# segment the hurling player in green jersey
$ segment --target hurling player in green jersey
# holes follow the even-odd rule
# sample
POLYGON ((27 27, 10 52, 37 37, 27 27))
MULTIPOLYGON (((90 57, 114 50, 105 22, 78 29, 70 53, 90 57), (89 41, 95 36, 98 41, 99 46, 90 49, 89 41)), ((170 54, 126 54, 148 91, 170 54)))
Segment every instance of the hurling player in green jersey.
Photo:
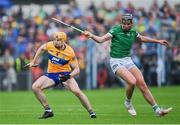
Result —
POLYGON ((141 72, 136 66, 133 62, 130 55, 130 51, 132 47, 132 44, 137 41, 140 42, 149 42, 158 43, 162 45, 168 46, 168 42, 165 40, 159 40, 155 39, 145 36, 143 36, 136 32, 136 31, 133 27, 133 18, 132 14, 127 13, 127 14, 122 15, 121 23, 118 25, 113 26, 108 33, 102 36, 99 36, 95 35, 88 31, 84 31, 83 34, 92 39, 98 43, 102 43, 111 40, 111 46, 110 57, 111 55, 110 62, 111 68, 116 76, 120 77, 121 78, 125 81, 126 81, 126 98, 124 104, 128 111, 132 116, 136 116, 137 115, 136 111, 133 106, 131 99, 133 94, 134 88, 136 86, 139 88, 143 95, 145 99, 152 107, 155 113, 159 116, 163 116, 169 113, 172 109, 173 108, 169 108, 165 109, 159 107, 152 94, 148 88, 141 72))

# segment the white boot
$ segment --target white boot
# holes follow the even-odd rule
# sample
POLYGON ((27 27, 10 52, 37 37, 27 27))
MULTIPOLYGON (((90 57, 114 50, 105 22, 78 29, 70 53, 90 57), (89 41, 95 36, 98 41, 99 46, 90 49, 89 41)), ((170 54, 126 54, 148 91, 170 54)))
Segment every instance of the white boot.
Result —
POLYGON ((163 116, 167 114, 172 111, 173 108, 171 107, 166 109, 160 108, 155 111, 155 113, 159 116, 163 116))
POLYGON ((137 114, 131 102, 127 101, 125 101, 124 104, 127 110, 131 116, 136 116, 137 114))

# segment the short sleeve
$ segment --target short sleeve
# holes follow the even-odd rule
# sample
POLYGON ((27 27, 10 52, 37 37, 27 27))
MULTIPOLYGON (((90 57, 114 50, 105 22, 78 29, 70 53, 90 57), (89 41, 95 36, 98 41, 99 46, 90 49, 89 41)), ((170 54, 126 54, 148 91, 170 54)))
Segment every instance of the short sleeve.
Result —
POLYGON ((52 42, 48 42, 47 44, 46 42, 46 46, 45 49, 48 50, 49 50, 49 49, 51 46, 52 42))
POLYGON ((76 56, 74 51, 71 47, 71 54, 70 52, 71 56, 70 60, 71 62, 75 59, 73 58, 76 58, 76 56))
POLYGON ((77 63, 76 56, 73 50, 72 55, 70 61, 71 64, 77 63))
POLYGON ((138 37, 140 36, 139 32, 136 31, 135 34, 136 32, 135 36, 138 37))
POLYGON ((108 33, 112 36, 114 35, 117 27, 115 26, 113 26, 109 31, 108 33))
POLYGON ((74 50, 72 50, 72 58, 76 57, 74 50))

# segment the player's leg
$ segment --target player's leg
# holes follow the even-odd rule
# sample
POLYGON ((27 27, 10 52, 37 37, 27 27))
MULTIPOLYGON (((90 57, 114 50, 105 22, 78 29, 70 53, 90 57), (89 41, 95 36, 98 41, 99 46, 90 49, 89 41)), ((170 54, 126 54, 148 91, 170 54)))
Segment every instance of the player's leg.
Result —
POLYGON ((73 78, 69 79, 66 83, 68 84, 66 84, 68 89, 75 95, 78 97, 81 103, 86 109, 89 113, 91 118, 96 118, 96 114, 94 113, 91 105, 87 97, 80 89, 75 79, 73 78))
POLYGON ((36 80, 32 86, 32 89, 36 97, 42 105, 44 107, 45 111, 41 118, 45 118, 52 117, 53 115, 52 109, 50 107, 47 100, 45 95, 43 91, 44 89, 54 86, 54 84, 55 84, 53 80, 48 78, 49 77, 43 76, 40 77, 40 78, 36 80))
POLYGON ((154 98, 148 88, 145 82, 141 72, 141 71, 135 66, 130 69, 129 70, 133 75, 136 79, 137 80, 136 84, 138 88, 139 88, 147 102, 151 105, 152 105, 156 104, 156 102, 154 98))
POLYGON ((119 68, 118 69, 116 72, 116 74, 119 78, 120 76, 125 82, 126 80, 127 85, 126 86, 126 95, 127 99, 131 99, 133 94, 134 89, 136 82, 136 80, 134 76, 124 67, 121 67, 119 68))
POLYGON ((151 93, 145 82, 142 74, 140 70, 135 66, 134 66, 130 69, 129 70, 133 75, 136 79, 136 84, 138 88, 139 88, 147 102, 151 105, 156 113, 161 116, 166 114, 170 112, 171 109, 160 109, 151 93))
POLYGON ((135 77, 130 73, 132 72, 127 71, 129 70, 124 67, 119 67, 116 72, 116 75, 120 77, 124 80, 125 80, 127 84, 126 87, 126 99, 124 103, 126 108, 127 108, 128 112, 133 116, 137 115, 136 114, 136 112, 132 104, 131 100, 133 93, 136 82, 136 81, 135 77))

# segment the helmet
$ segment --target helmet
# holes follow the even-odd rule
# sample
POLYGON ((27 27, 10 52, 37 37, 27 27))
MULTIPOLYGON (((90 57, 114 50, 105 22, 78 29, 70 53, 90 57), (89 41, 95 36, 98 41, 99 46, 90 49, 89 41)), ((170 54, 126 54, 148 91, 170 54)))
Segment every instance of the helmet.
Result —
POLYGON ((121 22, 124 23, 128 23, 128 24, 132 23, 133 19, 133 18, 132 14, 128 13, 124 14, 122 16, 121 22))
POLYGON ((66 42, 67 41, 67 37, 66 33, 62 32, 55 32, 54 35, 54 39, 64 41, 62 42, 66 42))

